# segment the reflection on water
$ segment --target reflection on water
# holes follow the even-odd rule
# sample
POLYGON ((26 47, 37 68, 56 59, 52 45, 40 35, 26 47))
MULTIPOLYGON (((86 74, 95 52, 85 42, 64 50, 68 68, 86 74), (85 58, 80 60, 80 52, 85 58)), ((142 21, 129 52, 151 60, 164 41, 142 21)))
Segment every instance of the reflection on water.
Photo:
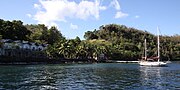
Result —
POLYGON ((145 67, 141 66, 140 68, 141 74, 141 82, 144 87, 142 88, 145 89, 152 89, 152 88, 156 89, 165 90, 166 88, 167 87, 163 87, 163 83, 165 86, 165 80, 164 80, 162 75, 163 73, 163 69, 162 71, 163 67, 145 67))
POLYGON ((168 67, 150 67, 140 66, 141 76, 141 83, 143 87, 141 88, 144 89, 153 89, 164 90, 168 89, 172 90, 176 89, 180 89, 180 68, 179 68, 180 66, 177 64, 172 64, 168 67), (179 66, 176 66, 177 65, 179 66), (174 68, 175 67, 177 68, 174 68))
POLYGON ((54 89, 67 90, 76 89, 80 90, 93 89, 124 89, 128 90, 137 89, 135 90, 157 89, 161 90, 168 89, 172 90, 176 89, 180 89, 179 82, 180 84, 180 64, 173 64, 172 63, 170 67, 142 67, 137 64, 129 64, 109 63, 102 63, 98 64, 73 64, 67 65, 69 64, 51 65, 38 65, 10 66, 0 66, 0 89, 19 89, 23 90, 30 89, 54 89))

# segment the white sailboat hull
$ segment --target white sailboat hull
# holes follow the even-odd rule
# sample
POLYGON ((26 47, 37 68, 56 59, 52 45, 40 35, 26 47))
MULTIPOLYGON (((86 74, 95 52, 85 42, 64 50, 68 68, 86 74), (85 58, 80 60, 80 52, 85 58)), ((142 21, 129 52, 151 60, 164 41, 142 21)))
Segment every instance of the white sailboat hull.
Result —
POLYGON ((168 64, 164 62, 159 61, 161 62, 153 62, 145 61, 141 61, 138 63, 142 66, 166 66, 168 64))

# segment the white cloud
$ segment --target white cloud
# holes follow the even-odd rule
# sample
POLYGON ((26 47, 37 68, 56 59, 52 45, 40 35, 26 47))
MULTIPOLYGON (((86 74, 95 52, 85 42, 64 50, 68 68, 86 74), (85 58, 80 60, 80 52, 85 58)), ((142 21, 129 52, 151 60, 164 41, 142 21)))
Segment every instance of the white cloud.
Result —
MULTIPOLYGON (((75 18, 85 20, 95 18, 97 21, 100 17, 100 13, 108 8, 109 8, 113 7, 116 11, 116 14, 114 18, 119 18, 126 17, 129 15, 127 14, 122 12, 121 9, 120 5, 118 0, 114 0, 110 1, 110 2, 109 6, 103 6, 102 3, 106 1, 102 0, 80 0, 79 2, 75 2, 75 0, 39 0, 38 4, 34 4, 34 8, 37 10, 36 14, 32 16, 33 15, 27 14, 27 16, 32 18, 38 22, 44 24, 48 26, 57 26, 58 28, 57 22, 69 22, 66 20, 73 18, 75 18)), ((73 26, 73 24, 70 25, 73 26)))
POLYGON ((118 1, 119 0, 112 0, 110 4, 110 7, 114 7, 116 10, 117 11, 114 18, 118 19, 119 18, 127 17, 129 15, 127 14, 122 12, 121 9, 120 5, 118 1))
POLYGON ((30 18, 33 16, 30 14, 25 14, 30 18))
POLYGON ((127 17, 129 15, 120 11, 118 11, 115 16, 115 18, 120 18, 127 17))
POLYGON ((42 7, 38 4, 34 4, 34 8, 39 9, 42 7))
POLYGON ((113 6, 116 10, 120 10, 121 8, 120 9, 120 5, 118 1, 119 0, 112 0, 110 4, 110 6, 113 6))
POLYGON ((70 26, 70 28, 74 30, 78 29, 78 26, 71 23, 70 26))
POLYGON ((141 16, 136 15, 135 18, 139 18, 141 16))
POLYGON ((47 25, 51 25, 51 24, 56 22, 57 21, 62 21, 66 22, 66 18, 77 18, 85 20, 89 18, 90 17, 94 17, 95 19, 99 19, 99 15, 100 11, 105 10, 106 10, 106 7, 100 5, 100 1, 98 0, 92 1, 88 1, 82 0, 81 2, 77 3, 73 1, 63 0, 39 0, 40 4, 34 4, 34 8, 36 8, 38 10, 36 14, 34 15, 34 19, 38 21, 38 23, 43 23, 47 25))

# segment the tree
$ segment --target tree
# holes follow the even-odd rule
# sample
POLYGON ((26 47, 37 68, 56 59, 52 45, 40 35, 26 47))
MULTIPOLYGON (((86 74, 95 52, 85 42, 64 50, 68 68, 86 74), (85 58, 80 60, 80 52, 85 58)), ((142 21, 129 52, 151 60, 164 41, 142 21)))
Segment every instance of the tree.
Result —
POLYGON ((98 36, 93 33, 95 32, 90 31, 86 31, 88 32, 85 32, 84 38, 87 40, 98 39, 98 36))
POLYGON ((0 28, 0 34, 1 34, 3 39, 7 39, 18 40, 28 40, 28 36, 29 36, 31 32, 28 30, 27 29, 23 24, 23 22, 19 20, 13 20, 12 22, 10 21, 5 21, 1 19, 0 22, 0 26, 1 30, 0 28))
POLYGON ((52 44, 58 41, 62 38, 64 37, 62 35, 55 26, 52 26, 49 30, 48 44, 52 44))

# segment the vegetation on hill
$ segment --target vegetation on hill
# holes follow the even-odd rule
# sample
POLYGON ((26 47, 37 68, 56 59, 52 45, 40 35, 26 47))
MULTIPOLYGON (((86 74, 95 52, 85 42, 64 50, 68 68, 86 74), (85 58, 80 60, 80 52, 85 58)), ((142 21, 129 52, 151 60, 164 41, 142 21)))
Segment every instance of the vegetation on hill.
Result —
MULTIPOLYGON (((111 24, 105 25, 100 26, 99 29, 95 29, 94 31, 89 31, 85 32, 84 36, 85 40, 80 40, 79 36, 74 39, 66 39, 56 27, 51 27, 48 29, 46 25, 41 24, 35 25, 23 25, 23 21, 17 21, 15 20, 11 22, 9 21, 5 21, 1 19, 0 22, 0 34, 2 38, 3 39, 24 40, 26 40, 39 43, 45 43, 49 44, 49 45, 46 51, 45 51, 50 58, 59 59, 83 59, 85 60, 94 59, 100 55, 100 54, 104 54, 106 59, 119 60, 136 60, 141 57, 142 57, 143 53, 144 44, 144 40, 146 37, 148 44, 147 42, 148 52, 148 56, 152 56, 156 55, 157 48, 157 37, 149 32, 140 30, 133 28, 128 27, 124 25, 111 24)), ((175 35, 173 36, 160 36, 161 50, 161 56, 165 59, 180 59, 180 35, 175 35)))
POLYGON ((10 21, 5 21, 1 19, 0 20, 0 34, 4 40, 5 37, 5 39, 20 40, 28 40, 28 36, 30 35, 30 31, 28 30, 27 29, 23 24, 23 22, 18 20, 13 20, 12 22, 10 21))
POLYGON ((29 40, 35 42, 40 43, 44 43, 51 44, 55 43, 61 39, 63 39, 63 38, 65 39, 62 35, 57 28, 53 26, 52 28, 51 26, 49 30, 44 24, 32 25, 32 24, 30 25, 25 25, 25 26, 31 33, 28 38, 29 40))

